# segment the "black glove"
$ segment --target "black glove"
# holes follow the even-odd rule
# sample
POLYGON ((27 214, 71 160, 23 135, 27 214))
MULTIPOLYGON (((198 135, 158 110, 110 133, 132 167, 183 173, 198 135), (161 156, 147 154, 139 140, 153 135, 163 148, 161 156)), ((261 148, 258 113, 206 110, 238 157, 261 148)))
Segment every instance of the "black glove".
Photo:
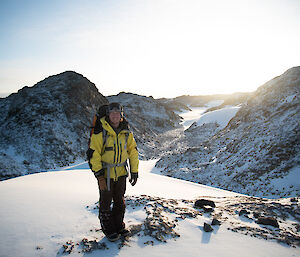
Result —
POLYGON ((105 172, 105 171, 106 170, 102 169, 98 171, 93 171, 96 178, 101 177, 99 176, 104 176, 105 172))
POLYGON ((136 183, 138 178, 138 173, 131 173, 131 177, 130 177, 129 181, 133 187, 136 183))

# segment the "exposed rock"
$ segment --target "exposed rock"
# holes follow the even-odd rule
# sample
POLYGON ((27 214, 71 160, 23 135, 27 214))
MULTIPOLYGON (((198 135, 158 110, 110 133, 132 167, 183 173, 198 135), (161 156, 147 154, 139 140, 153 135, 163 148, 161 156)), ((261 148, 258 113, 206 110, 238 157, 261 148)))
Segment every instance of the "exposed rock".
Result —
MULTIPOLYGON (((85 161, 86 153, 92 120, 99 106, 108 103, 107 99, 101 94, 93 83, 81 75, 71 71, 67 71, 57 75, 51 76, 31 87, 24 87, 16 93, 0 100, 0 180, 70 165, 77 161, 85 161)), ((165 131, 172 130, 180 126, 181 117, 174 113, 173 109, 168 104, 152 98, 133 94, 120 93, 119 95, 108 97, 110 102, 117 101, 124 105, 125 114, 136 139, 141 158, 156 158, 162 154, 161 150, 166 144, 161 144, 163 140, 168 141, 168 139, 158 140, 158 135, 165 131)))
POLYGON ((239 211, 239 216, 246 215, 246 214, 250 214, 251 213, 247 210, 245 209, 243 209, 239 211))
POLYGON ((203 208, 205 206, 209 206, 213 208, 215 208, 216 207, 214 202, 210 200, 204 199, 198 199, 200 200, 196 200, 195 203, 195 207, 199 208, 203 208))
POLYGON ((202 208, 205 213, 212 213, 214 210, 215 209, 209 206, 203 206, 202 208))
POLYGON ((109 249, 106 244, 105 242, 98 242, 95 240, 88 240, 87 238, 83 238, 81 242, 82 250, 82 252, 90 252, 94 250, 104 250, 109 249))
POLYGON ((253 214, 254 218, 256 218, 260 217, 260 214, 258 212, 254 212, 253 214))
MULTIPOLYGON (((133 241, 129 239, 135 236, 139 237, 138 241, 143 243, 146 246, 154 246, 157 242, 162 242, 166 243, 170 240, 178 238, 182 219, 196 219, 192 222, 203 222, 203 232, 209 232, 213 231, 213 226, 219 226, 223 224, 231 231, 249 236, 277 242, 296 247, 300 245, 299 228, 299 212, 295 211, 300 209, 299 202, 299 198, 295 198, 296 202, 296 206, 292 206, 290 199, 282 199, 274 200, 240 196, 241 197, 207 197, 206 200, 214 202, 216 206, 214 211, 215 213, 210 226, 202 216, 203 212, 198 211, 195 206, 195 201, 190 200, 167 199, 159 197, 153 197, 145 195, 139 196, 125 196, 127 208, 141 212, 144 211, 146 215, 144 220, 139 224, 129 225, 128 230, 130 231, 129 235, 121 239, 118 243, 119 248, 129 246, 133 241), (251 220, 243 219, 236 215, 241 209, 251 213, 261 213, 267 217, 274 217, 274 210, 277 214, 277 222, 282 224, 280 229, 269 226, 259 226, 251 220), (153 240, 148 240, 150 235, 153 240), (286 221, 286 217, 291 218, 286 221)), ((89 252, 100 249, 104 250, 108 248, 103 233, 99 233, 100 230, 94 228, 89 230, 88 235, 82 240, 76 243, 71 240, 65 243, 60 253, 70 253, 75 251, 80 253, 89 252)), ((96 203, 92 206, 87 206, 87 210, 92 212, 96 215, 98 215, 97 209, 99 205, 96 203)))
POLYGON ((269 225, 274 227, 279 228, 279 225, 277 220, 273 217, 259 217, 256 222, 256 223, 265 225, 269 225))
POLYGON ((221 223, 218 219, 214 218, 213 219, 211 225, 216 225, 220 226, 221 224, 221 223))
POLYGON ((71 240, 69 241, 67 241, 63 246, 63 253, 67 253, 70 254, 73 250, 75 246, 75 243, 71 240))
POLYGON ((212 226, 206 223, 205 222, 203 228, 205 232, 209 232, 213 231, 213 230, 212 226))
POLYGON ((107 102, 106 98, 100 94, 95 85, 86 78, 79 74, 71 71, 67 71, 57 75, 51 76, 31 87, 24 87, 16 93, 4 98, 0 99, 0 150, 0 178, 4 179, 50 169, 71 164, 78 160, 83 160, 85 157, 92 118, 98 106, 107 102))

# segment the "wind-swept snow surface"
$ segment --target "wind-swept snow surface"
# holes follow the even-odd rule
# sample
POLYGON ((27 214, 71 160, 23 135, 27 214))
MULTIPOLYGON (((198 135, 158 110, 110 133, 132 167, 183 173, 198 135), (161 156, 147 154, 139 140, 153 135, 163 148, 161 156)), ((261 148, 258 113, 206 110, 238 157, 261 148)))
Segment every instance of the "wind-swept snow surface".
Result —
MULTIPOLYGON (((231 224, 248 224, 254 228, 263 230, 268 239, 267 231, 272 230, 276 234, 276 228, 259 225, 244 216, 228 213, 230 208, 233 212, 239 198, 245 201, 248 197, 222 190, 155 174, 160 171, 154 168, 155 161, 141 161, 140 170, 140 176, 136 187, 131 187, 128 183, 127 196, 127 210, 124 218, 127 226, 133 229, 140 224, 146 224, 144 219, 154 220, 153 213, 165 222, 161 224, 174 224, 170 231, 171 236, 165 235, 164 240, 157 240, 153 234, 144 234, 147 229, 142 229, 127 240, 114 243, 109 243, 100 230, 97 212, 98 191, 96 181, 91 172, 83 166, 78 166, 73 169, 30 175, 0 182, 0 202, 1 206, 0 219, 0 236, 1 240, 0 257, 19 256, 86 256, 86 251, 90 249, 89 256, 186 256, 300 256, 299 248, 277 243, 275 239, 265 240, 233 231, 239 227, 231 224), (194 201, 201 198, 212 199, 217 204, 213 212, 204 212, 194 207, 194 201), (221 226, 213 225, 213 232, 204 232, 204 222, 210 224, 213 218, 221 209, 224 215, 217 218, 221 221, 221 226), (98 249, 89 247, 94 241, 98 249), (226 206, 230 207, 227 213, 226 206)), ((291 226, 296 222, 289 216, 287 225, 291 226)), ((285 230, 285 224, 280 223, 280 229, 285 230)))
POLYGON ((218 123, 221 129, 226 127, 231 118, 235 116, 235 115, 239 109, 239 107, 233 106, 230 107, 226 107, 221 109, 206 113, 203 115, 201 117, 197 122, 197 125, 200 126, 204 124, 211 123, 218 123))

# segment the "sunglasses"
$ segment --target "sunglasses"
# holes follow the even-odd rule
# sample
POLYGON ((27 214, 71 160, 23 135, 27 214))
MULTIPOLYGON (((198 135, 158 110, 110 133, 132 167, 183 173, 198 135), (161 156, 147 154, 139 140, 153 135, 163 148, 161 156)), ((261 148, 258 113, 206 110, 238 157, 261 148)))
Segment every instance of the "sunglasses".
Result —
POLYGON ((122 113, 123 112, 123 108, 120 104, 116 103, 113 103, 109 104, 108 108, 108 112, 118 112, 122 113))

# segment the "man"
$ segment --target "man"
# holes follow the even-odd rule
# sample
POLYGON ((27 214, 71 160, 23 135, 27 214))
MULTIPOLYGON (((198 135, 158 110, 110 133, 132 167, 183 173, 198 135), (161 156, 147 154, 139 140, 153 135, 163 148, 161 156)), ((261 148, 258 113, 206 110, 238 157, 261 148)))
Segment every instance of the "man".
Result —
POLYGON ((133 187, 136 184, 138 176, 138 164, 139 164, 137 147, 132 132, 129 132, 128 123, 123 116, 123 107, 118 103, 110 103, 107 108, 107 112, 106 117, 101 118, 102 131, 97 134, 95 133, 91 136, 90 147, 92 154, 90 161, 91 168, 98 181, 100 197, 99 206, 99 218, 103 232, 110 241, 116 241, 122 236, 128 235, 129 231, 126 229, 123 221, 125 212, 125 205, 124 196, 126 188, 126 177, 128 176, 127 167, 127 159, 129 159, 131 177, 129 181, 133 187), (103 133, 106 133, 105 138, 103 133), (111 209, 112 200, 113 204, 111 209))

